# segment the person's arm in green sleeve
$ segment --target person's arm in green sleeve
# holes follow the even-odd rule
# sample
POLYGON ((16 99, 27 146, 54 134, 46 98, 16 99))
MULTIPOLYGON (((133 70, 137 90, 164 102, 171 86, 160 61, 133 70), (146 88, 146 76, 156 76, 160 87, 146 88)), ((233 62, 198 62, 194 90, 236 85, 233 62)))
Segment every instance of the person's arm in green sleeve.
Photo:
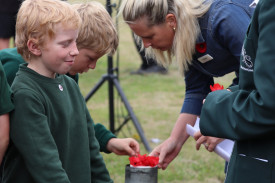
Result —
MULTIPOLYGON (((118 155, 125 155, 134 156, 138 154, 139 154, 140 150, 139 143, 135 140, 132 138, 117 138, 112 132, 105 128, 105 126, 99 123, 95 124, 93 123, 95 134, 95 135, 100 147, 100 151, 103 152, 108 153, 112 153, 112 152, 118 155)), ((85 112, 89 113, 88 109, 86 108, 87 111, 85 112)))
POLYGON ((95 124, 94 125, 95 135, 97 140, 98 140, 100 147, 100 151, 103 152, 107 153, 111 153, 111 152, 107 150, 107 143, 108 143, 110 139, 115 138, 117 137, 110 131, 105 128, 106 127, 99 123, 95 124))
POLYGON ((275 33, 275 22, 272 18, 274 14, 275 8, 272 4, 274 1, 269 0, 263 2, 260 7, 255 9, 254 15, 259 15, 257 18, 253 19, 246 39, 244 43, 244 48, 246 51, 243 56, 248 57, 251 65, 247 71, 245 59, 241 61, 239 89, 233 92, 218 90, 220 91, 211 92, 207 97, 203 106, 200 121, 200 128, 203 135, 214 136, 236 140, 240 140, 264 138, 275 138, 275 132, 274 114, 275 104, 275 96, 274 98, 275 89, 274 85, 275 81, 275 67, 274 63, 275 53, 274 49, 275 45, 275 33))

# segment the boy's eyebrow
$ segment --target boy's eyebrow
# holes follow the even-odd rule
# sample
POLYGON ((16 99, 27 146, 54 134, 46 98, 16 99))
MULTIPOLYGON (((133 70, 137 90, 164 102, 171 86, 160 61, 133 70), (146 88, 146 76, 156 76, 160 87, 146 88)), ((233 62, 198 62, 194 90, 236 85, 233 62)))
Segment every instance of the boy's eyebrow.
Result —
POLYGON ((93 56, 91 56, 87 54, 87 56, 90 60, 94 60, 96 58, 93 56))
POLYGON ((75 40, 73 39, 65 39, 67 40, 62 40, 57 43, 61 43, 62 45, 62 43, 71 42, 75 40))

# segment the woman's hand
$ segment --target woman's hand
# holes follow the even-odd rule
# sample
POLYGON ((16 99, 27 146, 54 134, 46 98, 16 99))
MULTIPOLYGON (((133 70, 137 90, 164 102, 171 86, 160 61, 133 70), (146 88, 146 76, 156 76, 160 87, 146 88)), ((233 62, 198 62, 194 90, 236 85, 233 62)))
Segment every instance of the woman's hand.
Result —
POLYGON ((210 152, 214 151, 215 148, 217 144, 218 144, 222 141, 224 140, 224 139, 213 137, 207 136, 203 136, 200 131, 199 131, 194 134, 194 137, 196 141, 196 149, 199 150, 202 143, 203 145, 204 143, 205 148, 210 152))
POLYGON ((183 146, 176 142, 178 142, 178 140, 174 140, 171 138, 169 138, 166 140, 161 144, 154 149, 150 154, 150 156, 160 157, 159 158, 159 162, 158 167, 164 170, 165 170, 172 160, 174 160, 176 156, 177 156, 181 149, 181 148, 183 146))

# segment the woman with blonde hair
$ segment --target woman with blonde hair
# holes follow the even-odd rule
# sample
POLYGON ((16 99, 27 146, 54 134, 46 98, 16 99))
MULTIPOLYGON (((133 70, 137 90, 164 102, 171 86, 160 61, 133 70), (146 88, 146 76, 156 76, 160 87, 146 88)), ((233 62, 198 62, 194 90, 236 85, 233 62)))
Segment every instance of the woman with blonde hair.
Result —
MULTIPOLYGON (((177 156, 183 145, 189 136, 185 129, 187 124, 195 125, 196 117, 200 115, 203 100, 210 91, 209 86, 214 84, 214 77, 220 77, 231 72, 235 72, 237 77, 233 80, 232 85, 238 84, 239 63, 242 45, 249 22, 253 13, 253 8, 249 7, 253 0, 157 0, 123 0, 120 11, 125 21, 136 35, 142 45, 145 49, 147 57, 151 57, 156 59, 158 63, 164 66, 171 64, 174 57, 180 72, 184 75, 186 87, 185 97, 181 112, 171 133, 170 137, 152 151, 151 155, 159 156, 159 168, 166 169, 169 163, 177 156)), ((201 137, 197 145, 205 144, 207 150, 211 152, 221 140, 213 137, 201 137)))

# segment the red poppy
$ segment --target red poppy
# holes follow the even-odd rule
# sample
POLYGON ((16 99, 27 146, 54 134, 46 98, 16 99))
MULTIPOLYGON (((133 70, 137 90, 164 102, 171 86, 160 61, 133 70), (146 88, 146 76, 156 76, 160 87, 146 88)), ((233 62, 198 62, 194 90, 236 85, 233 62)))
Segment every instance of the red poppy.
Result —
POLYGON ((206 51, 207 45, 206 47, 206 42, 202 42, 204 43, 200 43, 196 44, 196 50, 200 53, 205 53, 206 51))
POLYGON ((136 158, 135 156, 129 157, 130 164, 133 166, 149 166, 154 167, 158 164, 159 158, 160 157, 148 156, 146 155, 148 154, 141 155, 139 154, 136 158))
POLYGON ((217 83, 212 86, 211 84, 210 87, 211 91, 222 90, 224 89, 223 85, 221 85, 218 83, 217 83))

